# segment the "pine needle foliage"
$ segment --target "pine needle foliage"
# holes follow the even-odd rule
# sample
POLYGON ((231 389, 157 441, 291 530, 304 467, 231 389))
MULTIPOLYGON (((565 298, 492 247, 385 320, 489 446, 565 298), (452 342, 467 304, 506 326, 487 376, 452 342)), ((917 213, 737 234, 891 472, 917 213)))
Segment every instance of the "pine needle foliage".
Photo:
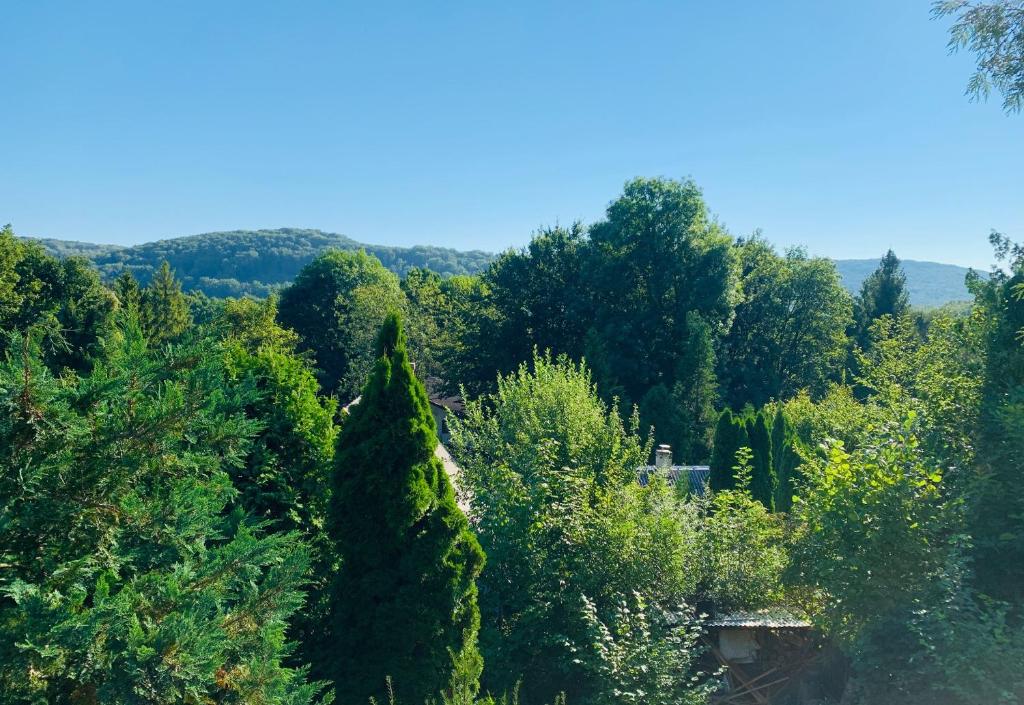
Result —
POLYGON ((324 671, 332 673, 340 703, 366 703, 370 697, 387 701, 387 679, 390 675, 398 702, 421 703, 468 688, 474 692, 483 666, 476 644, 480 621, 475 580, 483 567, 484 555, 456 501, 452 487, 434 451, 438 441, 426 391, 412 371, 398 314, 388 314, 378 338, 376 364, 358 402, 344 421, 337 446, 328 526, 343 564, 331 591, 332 636, 322 655, 324 671))

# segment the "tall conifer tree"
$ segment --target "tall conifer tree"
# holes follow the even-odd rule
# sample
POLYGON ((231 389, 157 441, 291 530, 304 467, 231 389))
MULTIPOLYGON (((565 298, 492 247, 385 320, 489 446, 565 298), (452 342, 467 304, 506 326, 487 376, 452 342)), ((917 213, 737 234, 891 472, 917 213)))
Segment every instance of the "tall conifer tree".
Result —
POLYGON ((772 451, 771 436, 767 419, 763 409, 752 420, 748 421, 749 444, 752 454, 751 495, 770 510, 774 510, 774 496, 776 489, 777 481, 772 464, 772 451))
POLYGON ((906 287, 906 277, 899 258, 889 249, 880 261, 877 269, 864 280, 859 295, 855 300, 854 315, 857 328, 857 339, 862 348, 868 347, 870 326, 877 319, 887 315, 897 318, 909 312, 909 297, 906 287))
POLYGON ((773 419, 771 431, 772 451, 772 464, 777 483, 775 495, 775 508, 779 511, 789 511, 791 507, 800 459, 794 447, 794 432, 780 404, 773 419))
POLYGON ((479 619, 476 582, 485 558, 460 509, 440 461, 434 454, 438 440, 425 389, 412 371, 398 314, 392 313, 386 319, 378 339, 378 360, 359 401, 343 424, 337 448, 328 524, 343 564, 331 591, 332 637, 323 654, 325 668, 332 673, 340 703, 365 703, 370 696, 386 702, 386 677, 391 677, 397 701, 413 704, 458 691, 475 693, 483 662, 476 647, 479 619))
POLYGON ((167 261, 164 261, 142 294, 140 317, 143 328, 150 340, 157 343, 163 343, 176 337, 185 331, 192 322, 187 301, 182 291, 181 284, 175 277, 167 261))
POLYGON ((736 454, 739 449, 750 444, 745 426, 742 417, 733 414, 731 410, 727 408, 721 413, 715 430, 714 445, 710 463, 710 486, 713 491, 731 490, 736 488, 735 473, 733 469, 736 464, 736 454))

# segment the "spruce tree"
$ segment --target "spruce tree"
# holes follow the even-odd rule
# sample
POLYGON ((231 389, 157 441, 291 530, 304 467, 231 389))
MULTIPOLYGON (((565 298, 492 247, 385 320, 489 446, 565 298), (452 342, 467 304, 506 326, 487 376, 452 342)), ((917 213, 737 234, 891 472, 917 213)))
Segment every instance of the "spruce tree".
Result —
POLYGON ((714 445, 710 463, 710 486, 713 491, 731 490, 736 488, 736 484, 734 468, 736 464, 736 453, 741 447, 749 446, 748 434, 742 417, 734 415, 728 407, 721 413, 715 430, 714 445))
POLYGON ((766 417, 764 411, 760 411, 748 424, 749 444, 752 454, 751 493, 754 499, 760 501, 768 510, 774 510, 774 497, 777 482, 774 470, 772 466, 772 453, 771 436, 766 417))
POLYGON ((340 703, 366 703, 370 696, 386 703, 389 676, 398 702, 417 704, 459 691, 475 693, 483 662, 476 647, 479 622, 476 581, 485 557, 456 502, 450 483, 434 451, 438 442, 426 392, 411 368, 398 314, 390 313, 379 334, 375 368, 343 426, 337 445, 328 526, 343 564, 331 588, 331 638, 322 653, 323 669, 332 675, 340 703))
POLYGON ((147 336, 152 342, 161 343, 174 339, 186 330, 192 322, 187 300, 181 289, 181 285, 165 260, 141 295, 140 319, 147 336))
POLYGON ((877 269, 865 279, 854 304, 854 316, 857 328, 857 341, 863 349, 869 345, 869 336, 871 324, 877 319, 887 315, 897 318, 909 312, 909 297, 906 288, 906 277, 899 260, 892 250, 888 250, 881 260, 877 269))
POLYGON ((114 283, 113 288, 121 307, 126 310, 139 314, 142 296, 142 290, 136 278, 130 270, 126 268, 117 278, 114 283))

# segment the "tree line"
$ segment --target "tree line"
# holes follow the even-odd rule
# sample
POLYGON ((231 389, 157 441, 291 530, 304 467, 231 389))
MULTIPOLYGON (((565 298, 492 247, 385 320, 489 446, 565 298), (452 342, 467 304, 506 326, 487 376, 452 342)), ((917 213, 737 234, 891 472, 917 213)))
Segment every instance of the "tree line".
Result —
POLYGON ((833 264, 795 249, 780 254, 760 236, 735 239, 713 220, 693 181, 631 180, 600 222, 542 229, 525 249, 505 252, 479 276, 446 276, 416 268, 399 278, 366 252, 329 251, 310 262, 278 297, 222 300, 187 293, 166 262, 144 287, 126 272, 108 287, 83 259, 56 260, 6 229, 0 236, 2 463, 0 504, 0 687, 12 702, 375 702, 704 703, 721 687, 701 640, 705 615, 780 606, 803 612, 832 643, 814 685, 821 699, 887 703, 1020 701, 1024 688, 1015 666, 1024 657, 1020 475, 1024 378, 1024 250, 997 234, 991 238, 1000 268, 968 282, 975 300, 968 310, 923 317, 909 308, 899 260, 888 252, 855 298, 842 289, 833 264), (712 465, 706 494, 658 477, 643 486, 636 479, 656 443, 670 443, 678 459, 712 465), (428 392, 465 394, 465 415, 452 421, 450 450, 462 471, 452 481, 438 457, 428 392))

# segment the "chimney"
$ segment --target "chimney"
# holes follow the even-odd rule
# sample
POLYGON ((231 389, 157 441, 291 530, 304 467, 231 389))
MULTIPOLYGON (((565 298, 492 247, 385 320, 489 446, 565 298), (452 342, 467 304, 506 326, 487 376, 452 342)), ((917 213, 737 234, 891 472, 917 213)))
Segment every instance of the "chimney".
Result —
POLYGON ((670 446, 666 444, 660 444, 655 451, 655 466, 657 469, 666 471, 670 469, 672 465, 672 452, 670 446))

